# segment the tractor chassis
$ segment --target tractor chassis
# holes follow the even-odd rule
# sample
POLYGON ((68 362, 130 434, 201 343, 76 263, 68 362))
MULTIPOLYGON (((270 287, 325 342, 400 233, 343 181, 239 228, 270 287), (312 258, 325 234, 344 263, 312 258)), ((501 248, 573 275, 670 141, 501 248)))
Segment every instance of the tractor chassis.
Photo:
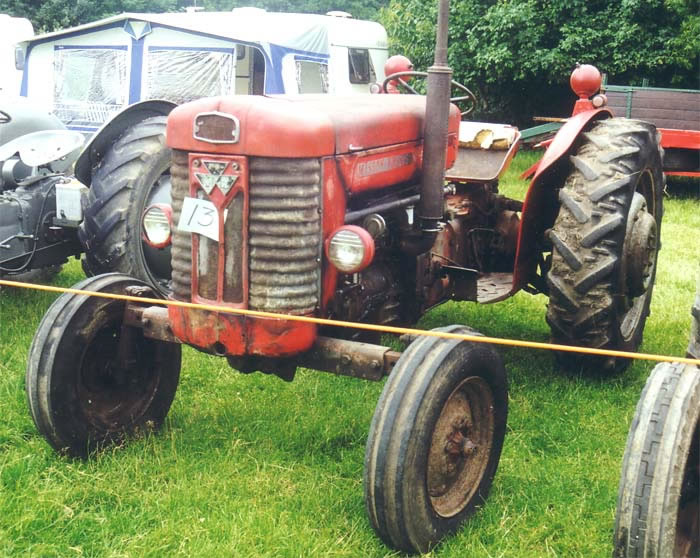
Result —
MULTIPOLYGON (((294 368, 301 366, 325 372, 369 380, 378 381, 390 373, 402 353, 385 346, 323 336, 319 336, 311 349, 295 357, 274 360, 277 364, 282 359, 286 365, 279 368, 286 371, 291 364, 294 368)), ((129 339, 129 331, 135 328, 143 330, 143 335, 151 339, 173 343, 182 343, 172 332, 169 321, 167 307, 156 305, 147 306, 136 302, 128 302, 125 308, 122 329, 122 339, 129 339)), ((127 294, 131 296, 142 296, 148 292, 140 287, 128 287, 127 294)), ((124 361, 128 360, 128 347, 122 343, 123 351, 119 358, 124 361)), ((256 359, 259 369, 266 371, 265 359, 256 359)), ((286 373, 282 379, 292 379, 286 373)), ((212 354, 217 354, 216 349, 212 349, 212 354)), ((278 366, 272 366, 273 371, 278 366)))

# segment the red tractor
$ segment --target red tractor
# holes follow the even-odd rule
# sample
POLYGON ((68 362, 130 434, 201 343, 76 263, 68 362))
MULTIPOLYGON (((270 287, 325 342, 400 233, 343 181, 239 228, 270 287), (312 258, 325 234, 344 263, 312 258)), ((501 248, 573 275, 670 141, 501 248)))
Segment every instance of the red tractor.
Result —
MULTIPOLYGON (((387 325, 413 324, 428 309, 449 299, 494 303, 524 289, 551 297, 547 314, 554 341, 634 351, 641 342, 655 275, 662 210, 661 152, 654 125, 612 117, 606 109, 590 107, 568 120, 548 150, 523 203, 500 195, 497 178, 517 150, 518 132, 512 127, 461 122, 460 110, 450 102, 451 72, 446 63, 447 1, 441 1, 435 62, 428 73, 428 96, 406 95, 260 97, 243 96, 203 99, 174 108, 167 122, 167 141, 172 150, 172 208, 154 203, 142 216, 146 234, 153 245, 168 243, 172 225, 172 299, 224 309, 241 309, 387 325)), ((263 371, 291 381, 298 366, 375 380, 390 374, 372 420, 365 460, 365 496, 371 524, 387 545, 407 551, 425 551, 459 526, 485 499, 497 468, 505 432, 508 400, 506 372, 498 354, 491 345, 419 335, 401 354, 356 331, 278 317, 253 317, 239 314, 65 294, 52 305, 37 330, 27 368, 27 397, 37 427, 55 449, 78 457, 134 431, 161 425, 175 395, 180 367, 180 342, 225 358, 239 372, 263 371)), ((154 297, 157 291, 126 275, 108 274, 87 279, 77 286, 84 290, 154 297)), ((610 370, 623 368, 624 361, 608 359, 595 363, 610 370)), ((467 326, 451 325, 441 331, 474 334, 467 326)))

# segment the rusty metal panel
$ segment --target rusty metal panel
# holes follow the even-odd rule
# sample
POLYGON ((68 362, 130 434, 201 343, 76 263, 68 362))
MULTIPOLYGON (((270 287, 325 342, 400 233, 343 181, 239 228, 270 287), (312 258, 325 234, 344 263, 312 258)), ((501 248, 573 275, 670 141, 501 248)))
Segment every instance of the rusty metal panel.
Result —
POLYGON ((244 213, 245 197, 241 194, 235 196, 229 205, 228 212, 224 227, 225 241, 225 277, 223 298, 227 302, 243 302, 245 298, 243 275, 243 243, 245 242, 244 227, 245 220, 244 213))
POLYGON ((348 340, 319 336, 310 351, 304 354, 298 363, 298 365, 336 374, 376 381, 380 380, 391 372, 401 353, 391 350, 389 347, 348 340))
POLYGON ((145 307, 137 303, 128 302, 125 309, 123 325, 142 329, 145 337, 173 343, 180 343, 181 341, 174 335, 169 321, 168 308, 164 306, 149 306, 145 307))
POLYGON ((197 291, 199 296, 206 299, 213 300, 217 300, 218 272, 218 247, 219 243, 202 235, 198 235, 197 248, 197 291))

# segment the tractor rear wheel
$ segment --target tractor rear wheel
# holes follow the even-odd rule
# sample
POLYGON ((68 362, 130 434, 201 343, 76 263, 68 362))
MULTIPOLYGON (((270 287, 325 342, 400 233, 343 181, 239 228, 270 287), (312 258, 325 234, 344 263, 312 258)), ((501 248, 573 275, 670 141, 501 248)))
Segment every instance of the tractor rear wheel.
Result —
MULTIPOLYGON (((547 233, 552 245, 552 262, 547 277, 549 296, 547 319, 555 343, 635 352, 640 344, 649 309, 655 277, 660 238, 664 176, 662 172, 662 152, 655 127, 649 123, 618 118, 596 122, 583 136, 583 140, 575 155, 571 156, 572 170, 559 192, 560 210, 553 226, 547 233)), ((607 372, 620 371, 628 366, 630 359, 587 357, 562 352, 557 355, 563 364, 602 369, 607 372)))
MULTIPOLYGON (((407 348, 396 364, 385 386, 375 411, 366 448, 364 481, 366 505, 372 527, 387 545, 407 552, 426 552, 446 535, 456 530, 486 499, 497 468, 504 439, 507 414, 507 384, 505 368, 498 353, 489 345, 430 337, 420 337, 407 348)), ((437 331, 474 334, 472 330, 458 325, 437 331)))
POLYGON ((123 134, 105 155, 101 164, 94 174, 89 192, 89 204, 79 231, 79 237, 85 251, 83 268, 89 276, 109 272, 120 272, 140 279, 152 285, 163 295, 169 294, 171 287, 170 246, 158 249, 149 245, 143 240, 141 221, 144 210, 154 203, 170 204, 170 177, 171 151, 165 144, 166 116, 149 117, 134 125, 123 134))
MULTIPOLYGON (((144 337, 142 330, 122 326, 126 302, 113 299, 73 294, 62 294, 51 306, 41 321, 31 345, 26 372, 26 389, 31 415, 39 431, 56 450, 71 456, 82 457, 101 446, 120 441, 129 434, 157 429, 163 421, 173 401, 179 378, 181 359, 181 346, 144 337)), ((75 288, 103 293, 123 294, 128 286, 147 287, 151 297, 153 292, 145 283, 120 274, 107 274, 87 279, 77 284, 75 288)))
POLYGON ((641 395, 629 432, 623 461, 614 531, 614 557, 619 558, 687 558, 700 556, 700 369, 694 366, 677 363, 661 363, 654 368, 641 395))

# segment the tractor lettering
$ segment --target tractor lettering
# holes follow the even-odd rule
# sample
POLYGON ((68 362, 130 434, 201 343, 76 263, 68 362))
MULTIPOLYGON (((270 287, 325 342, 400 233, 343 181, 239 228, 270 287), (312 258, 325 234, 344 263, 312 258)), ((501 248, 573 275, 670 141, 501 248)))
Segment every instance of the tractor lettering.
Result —
POLYGON ((413 161, 413 156, 411 152, 398 155, 390 156, 359 163, 357 172, 359 177, 361 178, 393 170, 405 166, 411 165, 413 161))

